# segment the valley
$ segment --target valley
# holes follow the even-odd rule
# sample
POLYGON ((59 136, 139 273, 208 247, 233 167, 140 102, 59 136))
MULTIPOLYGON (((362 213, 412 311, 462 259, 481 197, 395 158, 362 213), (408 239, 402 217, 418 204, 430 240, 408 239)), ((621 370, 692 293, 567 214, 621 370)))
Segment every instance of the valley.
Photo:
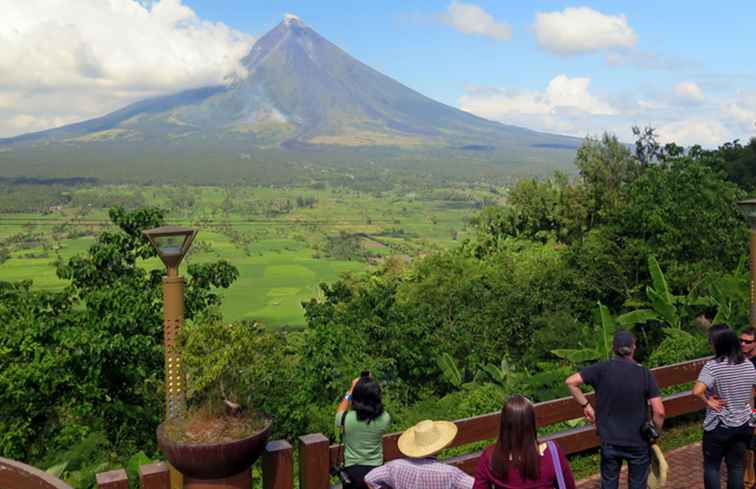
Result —
MULTIPOLYGON (((368 191, 346 187, 251 187, 98 185, 94 186, 19 185, 6 187, 0 204, 0 281, 33 280, 35 290, 61 290, 67 283, 57 278, 55 268, 57 262, 85 252, 109 221, 107 211, 112 204, 126 207, 157 206, 167 210, 167 222, 196 227, 200 232, 184 265, 225 259, 238 268, 240 277, 231 287, 222 291, 224 316, 229 320, 252 319, 273 328, 299 329, 306 324, 301 303, 320 296, 319 283, 332 283, 344 274, 360 274, 386 259, 410 260, 414 257, 451 247, 466 236, 466 221, 483 205, 502 201, 506 188, 477 184, 450 184, 445 187, 393 188, 389 190, 368 191)), ((154 268, 163 266, 153 258, 143 266, 154 268)))

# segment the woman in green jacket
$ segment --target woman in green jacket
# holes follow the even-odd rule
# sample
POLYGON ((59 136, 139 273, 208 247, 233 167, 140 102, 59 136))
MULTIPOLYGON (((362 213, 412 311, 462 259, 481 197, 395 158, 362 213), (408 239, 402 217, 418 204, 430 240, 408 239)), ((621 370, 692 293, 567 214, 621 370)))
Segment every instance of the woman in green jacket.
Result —
POLYGON ((338 406, 335 419, 337 428, 343 430, 342 440, 344 444, 344 464, 351 481, 344 485, 344 489, 366 489, 364 478, 370 470, 383 464, 383 447, 382 436, 387 430, 390 423, 390 416, 384 410, 381 398, 381 390, 379 384, 366 371, 361 376, 353 380, 352 385, 338 406))

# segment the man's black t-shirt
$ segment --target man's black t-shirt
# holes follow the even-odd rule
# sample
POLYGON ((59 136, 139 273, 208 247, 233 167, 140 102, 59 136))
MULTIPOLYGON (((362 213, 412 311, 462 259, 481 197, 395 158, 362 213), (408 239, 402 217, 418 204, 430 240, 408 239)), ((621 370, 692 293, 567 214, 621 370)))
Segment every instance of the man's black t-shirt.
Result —
POLYGON ((598 435, 602 443, 623 446, 646 446, 647 442, 642 437, 641 428, 647 417, 647 400, 660 395, 655 379, 649 370, 630 359, 616 358, 608 361, 600 362, 584 369, 580 372, 583 382, 595 388, 597 399, 595 409, 598 435))

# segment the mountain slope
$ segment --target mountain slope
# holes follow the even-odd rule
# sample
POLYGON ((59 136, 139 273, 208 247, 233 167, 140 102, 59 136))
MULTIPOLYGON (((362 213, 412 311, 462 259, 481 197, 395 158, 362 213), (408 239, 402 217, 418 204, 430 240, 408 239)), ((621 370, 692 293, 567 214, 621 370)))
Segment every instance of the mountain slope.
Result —
POLYGON ((356 60, 295 17, 289 15, 278 26, 259 39, 242 62, 248 75, 225 86, 207 87, 139 102, 102 117, 62 127, 0 140, 0 164, 12 151, 23 157, 25 152, 47 153, 53 150, 116 153, 132 149, 135 158, 159 158, 162 165, 171 149, 177 154, 194 153, 198 148, 226 159, 253 159, 263 151, 273 151, 285 161, 287 152, 300 151, 307 160, 309 153, 326 151, 346 154, 358 150, 356 157, 377 156, 369 152, 389 153, 391 159, 403 159, 396 151, 413 153, 409 160, 453 158, 455 152, 475 152, 474 158, 504 163, 563 163, 572 156, 579 141, 575 138, 546 134, 489 121, 432 100, 356 60))

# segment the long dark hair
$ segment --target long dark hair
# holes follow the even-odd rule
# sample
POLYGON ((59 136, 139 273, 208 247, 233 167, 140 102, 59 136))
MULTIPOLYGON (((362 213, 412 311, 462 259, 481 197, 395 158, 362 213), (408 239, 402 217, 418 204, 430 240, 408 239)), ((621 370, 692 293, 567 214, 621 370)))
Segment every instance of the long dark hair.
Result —
POLYGON ((362 376, 352 390, 352 402, 351 407, 356 413, 357 419, 368 423, 381 416, 384 410, 381 397, 381 389, 379 384, 372 377, 366 376, 362 376))
POLYGON ((722 332, 731 330, 730 326, 722 323, 717 324, 713 325, 709 328, 708 333, 708 337, 710 345, 714 348, 715 338, 722 332))
MULTIPOLYGON (((727 329, 721 329, 710 336, 710 340, 714 349, 716 362, 726 361, 731 364, 739 364, 745 361, 745 356, 740 346, 738 335, 731 329, 728 326, 727 329)), ((712 329, 716 327, 712 325, 712 329)))
POLYGON ((499 435, 492 454, 491 463, 491 470, 498 479, 505 481, 510 467, 518 471, 524 480, 538 480, 539 467, 535 413, 533 406, 528 399, 520 395, 512 395, 501 410, 499 435))

